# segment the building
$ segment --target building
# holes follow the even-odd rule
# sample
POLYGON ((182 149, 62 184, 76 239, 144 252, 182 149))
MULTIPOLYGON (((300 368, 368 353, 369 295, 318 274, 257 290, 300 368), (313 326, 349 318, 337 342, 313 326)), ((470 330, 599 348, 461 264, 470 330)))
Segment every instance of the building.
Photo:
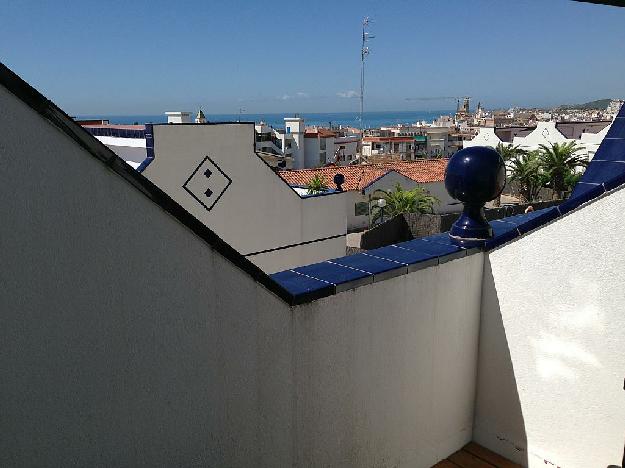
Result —
POLYGON ((106 121, 102 123, 98 123, 94 121, 80 121, 79 123, 93 136, 106 146, 111 149, 121 158, 134 168, 137 169, 146 159, 148 155, 147 151, 145 125, 118 125, 110 124, 106 121))
POLYGON ((336 174, 342 174, 345 179, 342 189, 346 192, 348 199, 346 206, 347 231, 358 231, 370 226, 370 205, 372 197, 380 195, 379 190, 392 190, 398 183, 403 189, 408 190, 418 186, 422 187, 438 199, 439 203, 434 206, 434 213, 445 213, 458 211, 461 207, 445 190, 443 182, 447 159, 434 159, 407 162, 395 161, 386 163, 374 164, 362 164, 344 167, 328 167, 312 169, 277 172, 292 187, 305 187, 313 177, 318 176, 323 178, 330 187, 335 188, 333 181, 336 174))
MULTIPOLYGON (((356 161, 357 157, 358 147, 360 140, 360 136, 341 136, 335 131, 322 128, 314 128, 305 130, 304 139, 305 154, 303 166, 299 165, 299 168, 313 168, 323 166, 327 164, 346 165, 356 161)), ((296 161, 293 167, 298 168, 296 161)))
POLYGON ((362 142, 362 155, 366 157, 373 156, 394 156, 398 159, 403 160, 411 160, 415 158, 416 147, 414 137, 406 136, 364 136, 362 142))
MULTIPOLYGON (((159 186, 132 168, 47 99, 0 64, 1 181, 0 272, 2 397, 0 401, 0 466, 354 466, 432 466, 472 440, 524 466, 601 467, 620 464, 623 453, 623 376, 625 321, 623 316, 625 175, 625 113, 619 114, 571 198, 556 208, 491 223, 497 234, 482 248, 461 249, 443 234, 267 275, 159 186)), ((156 141, 179 128, 212 128, 208 125, 162 126, 155 130, 156 141)), ((231 125, 249 145, 253 141, 251 125, 231 125)), ((255 209, 268 213, 276 207, 261 204, 255 209)), ((242 150, 223 160, 245 156, 242 150)), ((252 220, 244 228, 256 229, 252 220)))
POLYGON ((369 131, 363 138, 362 151, 363 156, 394 156, 398 159, 408 160, 417 158, 448 157, 454 154, 461 146, 458 141, 462 142, 463 138, 454 125, 436 125, 416 124, 414 125, 401 125, 389 127, 383 127, 378 130, 369 131))
POLYGON ((344 255, 346 242, 345 204, 348 196, 342 193, 329 193, 324 196, 302 197, 286 184, 271 168, 289 160, 283 157, 272 159, 273 155, 255 151, 254 123, 235 123, 175 125, 169 124, 147 124, 142 126, 90 125, 84 128, 159 187, 224 240, 265 271, 272 272, 305 262, 331 258, 344 255))
POLYGON ((596 152, 601 142, 609 130, 611 121, 581 122, 542 122, 537 122, 536 127, 504 127, 500 128, 480 127, 474 139, 463 141, 463 147, 482 146, 496 147, 500 144, 517 146, 521 149, 528 151, 538 150, 542 144, 548 146, 556 143, 560 144, 575 142, 580 148, 578 155, 591 160, 596 152))
POLYGON ((172 111, 170 112, 164 112, 167 116, 167 124, 176 124, 193 123, 190 112, 180 111, 172 111))
POLYGON ((306 127, 303 117, 286 117, 284 129, 275 129, 263 122, 255 125, 256 137, 256 150, 290 158, 293 167, 297 169, 319 167, 327 164, 344 165, 349 164, 357 159, 360 137, 345 129, 329 129, 318 127, 306 127))

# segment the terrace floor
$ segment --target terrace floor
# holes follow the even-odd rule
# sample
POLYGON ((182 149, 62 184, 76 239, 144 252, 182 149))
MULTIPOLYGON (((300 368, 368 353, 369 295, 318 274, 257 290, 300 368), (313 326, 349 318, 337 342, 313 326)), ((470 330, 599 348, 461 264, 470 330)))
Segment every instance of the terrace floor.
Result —
POLYGON ((461 449, 435 465, 431 468, 522 468, 521 465, 516 464, 493 452, 473 442, 471 442, 461 449))

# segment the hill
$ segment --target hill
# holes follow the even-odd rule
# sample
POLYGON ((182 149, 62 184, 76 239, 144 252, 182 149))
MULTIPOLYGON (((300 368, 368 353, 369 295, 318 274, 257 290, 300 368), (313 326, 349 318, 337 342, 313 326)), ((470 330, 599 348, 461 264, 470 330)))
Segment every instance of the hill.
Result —
POLYGON ((602 99, 589 102, 582 104, 566 105, 562 105, 557 108, 564 110, 569 109, 592 110, 592 109, 605 110, 608 106, 611 100, 612 99, 606 98, 608 99, 602 99))

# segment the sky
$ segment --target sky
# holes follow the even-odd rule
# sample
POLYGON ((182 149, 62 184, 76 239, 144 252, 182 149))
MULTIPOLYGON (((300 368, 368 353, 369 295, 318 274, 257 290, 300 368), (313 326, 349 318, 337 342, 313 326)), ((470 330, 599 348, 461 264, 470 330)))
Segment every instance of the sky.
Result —
POLYGON ((548 106, 625 96, 625 9, 563 0, 364 0, 304 1, 204 0, 58 1, 0 0, 0 60, 71 115, 122 115, 161 114, 167 110, 195 110, 201 106, 206 113, 237 113, 241 107, 248 113, 325 112, 351 112, 359 109, 361 24, 364 16, 372 17, 370 51, 366 64, 365 111, 455 109, 455 96, 470 96, 488 108, 516 106, 548 106))

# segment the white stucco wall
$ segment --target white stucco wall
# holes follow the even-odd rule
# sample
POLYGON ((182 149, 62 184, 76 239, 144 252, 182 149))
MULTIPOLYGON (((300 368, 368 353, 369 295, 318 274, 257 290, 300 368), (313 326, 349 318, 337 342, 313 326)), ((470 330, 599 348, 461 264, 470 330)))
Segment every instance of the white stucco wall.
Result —
POLYGON ((143 138, 122 138, 106 136, 93 136, 103 143, 125 161, 141 164, 147 157, 146 148, 146 140, 143 138))
POLYGON ((372 194, 377 190, 393 190, 398 182, 403 189, 408 190, 418 186, 423 188, 438 199, 438 203, 435 203, 433 207, 435 213, 440 213, 457 212, 462 210, 462 205, 450 196, 444 185, 444 181, 439 181, 423 183, 416 182, 400 173, 394 171, 390 171, 385 175, 366 188, 365 193, 372 194))
POLYGON ((624 225, 621 218, 625 207, 625 190, 621 189, 589 204, 561 219, 490 253, 485 263, 480 338, 480 356, 476 405, 475 441, 531 467, 558 466, 584 468, 620 465, 625 437, 625 393, 622 386, 625 373, 625 324, 623 284, 625 280, 624 225))
POLYGON ((291 311, 284 303, 222 257, 171 216, 0 86, 0 217, 0 258, 0 370, 0 466, 291 466, 295 433, 290 408, 293 398, 291 311))
POLYGON ((393 466, 428 468, 460 448, 472 439, 472 431, 479 319, 480 285, 483 257, 481 253, 349 291, 296 308, 294 316, 294 337, 298 344, 294 357, 295 391, 297 395, 295 427, 298 432, 296 458, 306 466, 343 466, 366 467, 393 466))
MULTIPOLYGON (((345 206, 346 200, 345 193, 302 199, 253 152, 253 124, 225 124, 221 125, 154 125, 155 159, 144 171, 144 175, 167 193, 237 250, 245 255, 272 249, 282 248, 271 253, 249 256, 252 261, 267 272, 273 272, 301 265, 301 259, 307 259, 314 262, 345 255, 345 237, 341 238, 343 242, 333 241, 286 248, 281 247, 346 234, 345 206), (209 212, 183 188, 184 183, 207 155, 233 180, 223 195, 209 212)), ((207 187, 213 182, 199 174, 207 187)), ((197 195, 203 200, 203 188, 197 195)), ((213 167, 214 176, 221 177, 213 167)))
POLYGON ((527 135, 522 137, 516 136, 513 139, 513 147, 518 145, 521 149, 530 150, 537 150, 541 144, 549 146, 554 143, 563 144, 574 140, 568 139, 557 130, 555 122, 537 122, 537 127, 532 132, 527 135))
MULTIPOLYGON (((463 148, 478 146, 487 146, 495 148, 499 145, 503 143, 502 141, 495 132, 495 128, 489 127, 480 127, 476 136, 471 140, 463 140, 463 148)), ((504 145, 508 145, 507 143, 504 145)))
POLYGON ((588 159, 589 161, 592 160, 603 140, 606 136, 611 126, 611 124, 596 133, 582 133, 580 139, 580 144, 584 146, 586 150, 588 159))

